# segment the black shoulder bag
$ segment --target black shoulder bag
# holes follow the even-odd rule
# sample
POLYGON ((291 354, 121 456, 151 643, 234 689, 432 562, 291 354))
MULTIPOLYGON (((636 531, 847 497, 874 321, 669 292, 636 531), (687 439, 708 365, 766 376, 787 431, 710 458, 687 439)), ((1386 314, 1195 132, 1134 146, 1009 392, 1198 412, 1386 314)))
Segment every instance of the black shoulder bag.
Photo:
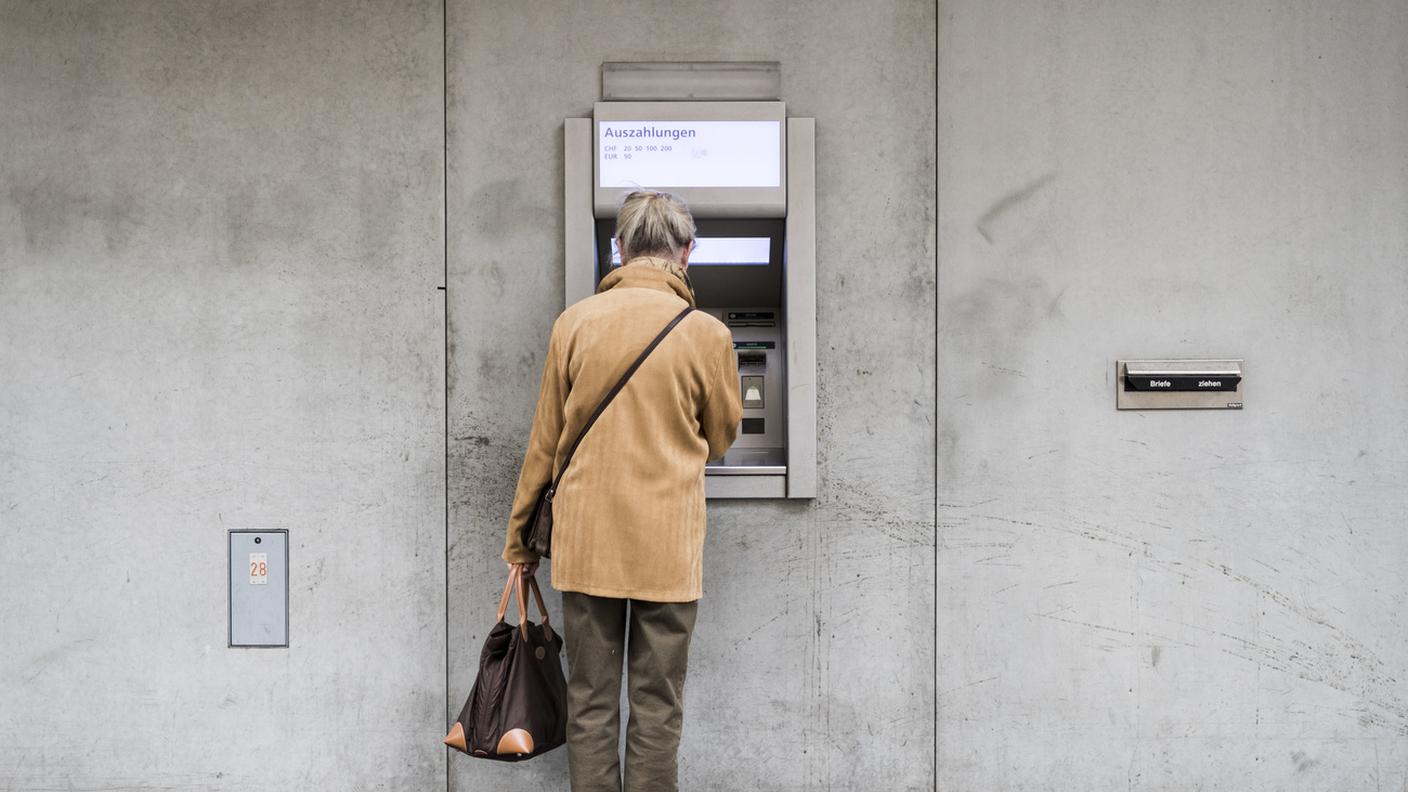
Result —
POLYGON ((555 477, 540 493, 537 504, 529 520, 522 529, 521 539, 524 545, 543 557, 550 557, 552 533, 552 500, 574 454, 584 437, 607 407, 625 386, 631 377, 651 353, 663 340, 694 308, 687 307, 667 324, 639 355, 618 381, 604 397, 589 418, 569 448, 555 477))

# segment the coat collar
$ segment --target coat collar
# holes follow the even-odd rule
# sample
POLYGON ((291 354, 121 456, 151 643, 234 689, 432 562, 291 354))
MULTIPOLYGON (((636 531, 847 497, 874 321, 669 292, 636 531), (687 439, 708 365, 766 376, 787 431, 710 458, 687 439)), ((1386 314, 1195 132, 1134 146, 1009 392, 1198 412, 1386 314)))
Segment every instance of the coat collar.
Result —
POLYGON ((686 301, 692 306, 696 305, 694 294, 686 273, 677 263, 667 259, 650 256, 640 256, 615 269, 602 279, 596 292, 601 293, 616 287, 627 288, 651 288, 661 291, 672 292, 686 301))

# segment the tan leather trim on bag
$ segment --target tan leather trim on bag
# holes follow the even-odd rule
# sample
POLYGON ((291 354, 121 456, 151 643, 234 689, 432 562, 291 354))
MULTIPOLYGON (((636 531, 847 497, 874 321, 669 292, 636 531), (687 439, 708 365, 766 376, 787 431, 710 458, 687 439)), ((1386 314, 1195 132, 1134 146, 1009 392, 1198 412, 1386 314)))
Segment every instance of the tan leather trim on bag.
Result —
POLYGON ((447 745, 458 749, 462 751, 468 751, 465 733, 461 723, 455 722, 448 735, 444 738, 443 742, 447 745))
POLYGON ((533 752, 534 742, 532 737, 525 729, 512 729, 502 736, 496 747, 496 754, 528 754, 533 752))

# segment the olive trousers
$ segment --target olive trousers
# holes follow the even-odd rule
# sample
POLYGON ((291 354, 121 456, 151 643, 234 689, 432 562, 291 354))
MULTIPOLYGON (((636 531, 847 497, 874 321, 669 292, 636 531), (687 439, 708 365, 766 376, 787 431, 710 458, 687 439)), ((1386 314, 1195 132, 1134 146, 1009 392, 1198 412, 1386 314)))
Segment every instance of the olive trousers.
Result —
POLYGON ((683 695, 689 645, 699 602, 665 603, 594 596, 576 592, 563 592, 564 635, 568 665, 567 703, 568 707, 567 740, 571 792, 675 792, 678 788, 677 753, 682 731, 683 695), (623 657, 627 659, 629 718, 626 731, 624 773, 618 752, 620 736, 620 701, 623 657))

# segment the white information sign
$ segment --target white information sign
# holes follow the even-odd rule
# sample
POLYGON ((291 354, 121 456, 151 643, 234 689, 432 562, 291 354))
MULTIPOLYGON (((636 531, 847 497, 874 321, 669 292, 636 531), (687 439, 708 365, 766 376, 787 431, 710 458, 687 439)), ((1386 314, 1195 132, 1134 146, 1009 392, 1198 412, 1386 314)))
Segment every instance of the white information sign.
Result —
POLYGON ((255 585, 267 585, 268 581, 267 566, 267 553, 263 552, 257 553, 249 553, 249 583, 255 585))
POLYGON ((777 121, 606 121, 598 121, 599 188, 682 188, 781 187, 781 124, 777 121))

